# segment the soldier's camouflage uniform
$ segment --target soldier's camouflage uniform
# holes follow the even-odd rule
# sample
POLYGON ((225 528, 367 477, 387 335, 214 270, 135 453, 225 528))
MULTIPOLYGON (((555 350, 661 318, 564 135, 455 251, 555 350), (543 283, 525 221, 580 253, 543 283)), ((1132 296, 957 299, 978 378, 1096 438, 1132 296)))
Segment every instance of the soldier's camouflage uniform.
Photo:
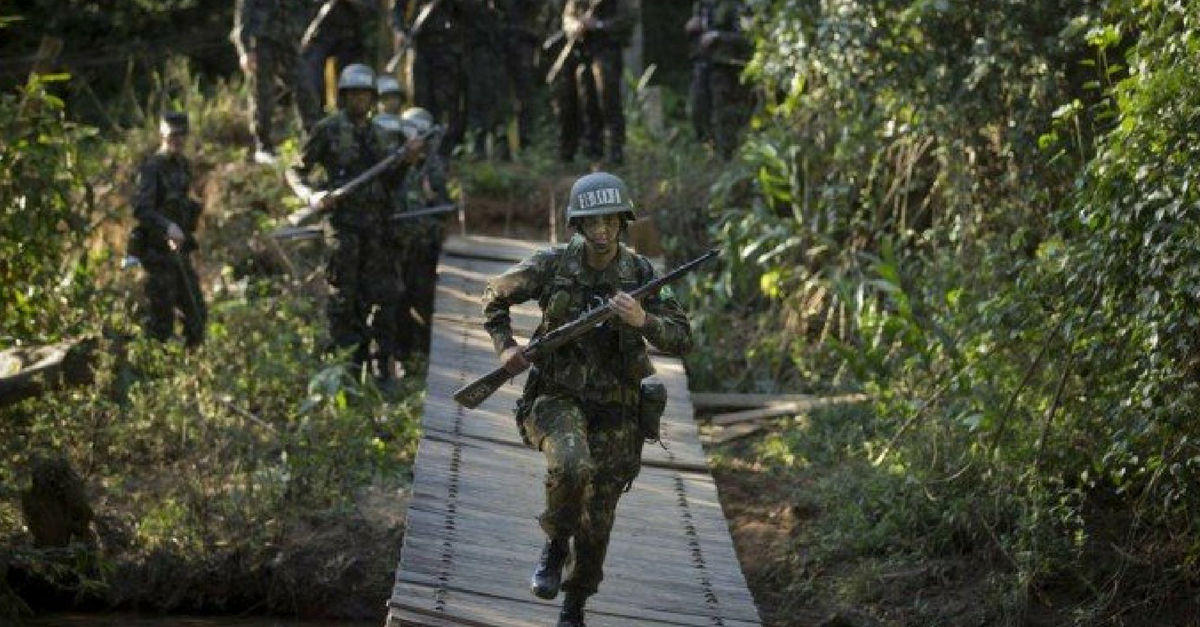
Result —
POLYGON ((541 3, 537 0, 507 0, 497 5, 502 15, 502 44, 505 72, 508 82, 508 91, 511 95, 511 110, 517 121, 519 148, 527 148, 530 144, 536 105, 539 93, 535 77, 534 60, 540 41, 536 27, 537 18, 541 10, 541 3))
POLYGON ((172 336, 177 312, 182 315, 184 339, 190 347, 202 342, 207 314, 198 278, 189 255, 198 247, 194 235, 201 211, 201 205, 188 196, 191 180, 190 165, 185 157, 160 151, 148 159, 139 170, 132 205, 137 224, 131 237, 129 252, 141 260, 145 273, 144 286, 148 304, 146 325, 149 335, 164 341, 172 336), (171 251, 166 233, 172 222, 184 232, 186 239, 177 251, 171 251))
POLYGON ((270 129, 276 98, 276 81, 279 80, 292 88, 292 96, 304 129, 308 129, 319 120, 322 114, 318 92, 306 73, 300 58, 299 41, 312 15, 312 4, 306 0, 237 0, 234 31, 230 34, 241 55, 255 53, 257 67, 250 77, 251 85, 251 130, 260 149, 273 150, 275 142, 270 129))
POLYGON ((324 98, 326 86, 325 77, 325 61, 332 57, 335 61, 335 73, 339 74, 348 64, 366 61, 363 32, 364 25, 372 23, 373 2, 369 3, 365 0, 326 0, 325 4, 332 3, 325 18, 318 24, 306 47, 302 51, 304 70, 318 98, 324 98))
POLYGON ((592 144, 603 134, 612 160, 621 162, 625 138, 625 123, 621 93, 621 82, 623 78, 623 48, 627 45, 635 25, 635 17, 629 6, 629 0, 567 0, 563 12, 563 25, 564 29, 588 15, 593 5, 599 6, 590 15, 603 22, 603 27, 583 35, 561 72, 573 74, 574 80, 562 80, 556 88, 560 120, 560 154, 565 158, 572 156, 579 142, 580 104, 586 105, 593 92, 598 115, 589 115, 581 117, 592 127, 584 130, 584 135, 592 144))
MULTIPOLYGON (((394 231, 397 261, 403 289, 397 308, 397 328, 396 349, 397 357, 405 357, 414 352, 427 353, 430 339, 432 314, 436 289, 436 269, 444 235, 442 221, 437 215, 397 221, 394 231)), ((450 199, 447 187, 447 170, 445 161, 440 152, 427 150, 425 160, 392 180, 392 205, 395 212, 400 213, 448 203, 450 199)), ((385 133, 385 147, 392 151, 399 148, 403 137, 385 133)))
POLYGON ((701 0, 695 4, 694 14, 701 19, 702 31, 696 35, 693 51, 693 72, 689 95, 693 124, 701 141, 712 141, 720 155, 726 159, 731 158, 738 142, 738 133, 744 119, 744 112, 748 107, 745 90, 740 83, 739 77, 750 50, 750 44, 742 31, 740 21, 743 14, 743 3, 739 0, 701 0), (701 49, 698 39, 705 31, 717 33, 716 41, 707 49, 701 49))
MULTIPOLYGON (((524 438, 544 454, 548 463, 545 484, 546 508, 538 520, 549 538, 574 537, 574 564, 561 589, 587 597, 597 590, 618 500, 639 473, 643 439, 637 420, 640 381, 654 372, 645 348, 646 340, 665 353, 678 355, 690 351, 692 340, 687 317, 668 289, 642 303, 648 315, 646 325, 639 330, 615 319, 534 364, 517 416, 524 438)), ((648 261, 623 246, 609 267, 599 272, 586 266, 583 237, 577 235, 567 244, 537 253, 489 282, 483 298, 486 327, 498 352, 514 344, 509 307, 525 301, 537 300, 544 314, 536 335, 569 321, 621 290, 630 292, 656 276, 648 261)))
MULTIPOLYGON (((356 347, 355 361, 360 363, 369 356, 379 364, 391 359, 395 351, 397 311, 403 287, 396 268, 393 225, 390 219, 393 208, 390 190, 385 180, 403 178, 407 165, 399 165, 395 171, 376 178, 339 200, 333 207, 329 221, 334 231, 326 273, 331 289, 327 313, 332 340, 338 347, 356 347), (375 340, 375 352, 368 354, 371 339, 375 340)), ((291 174, 294 179, 307 180, 318 166, 325 172, 325 182, 318 188, 328 190, 341 187, 385 157, 383 140, 376 126, 365 120, 358 125, 344 112, 338 112, 317 123, 303 147, 291 174)))
POLYGON ((498 157, 508 158, 508 142, 503 125, 507 112, 508 104, 503 45, 502 15, 497 7, 506 0, 460 0, 467 17, 465 21, 465 40, 467 67, 477 69, 466 80, 465 98, 468 134, 471 140, 470 147, 473 154, 478 157, 485 157, 487 137, 491 137, 498 157))
MULTIPOLYGON (((412 43, 412 97, 414 105, 427 109, 447 130, 441 146, 442 153, 447 157, 462 140, 465 129, 465 109, 463 105, 464 76, 464 25, 466 18, 460 3, 466 0, 443 0, 433 11, 412 43)), ((396 0, 393 9, 392 21, 393 29, 407 34, 411 22, 431 0, 396 0)))

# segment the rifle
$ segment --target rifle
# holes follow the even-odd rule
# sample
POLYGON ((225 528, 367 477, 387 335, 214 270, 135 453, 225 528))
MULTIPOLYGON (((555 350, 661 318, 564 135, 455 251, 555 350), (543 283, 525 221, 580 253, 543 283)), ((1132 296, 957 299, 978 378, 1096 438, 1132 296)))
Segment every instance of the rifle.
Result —
POLYGON ((442 0, 434 0, 424 6, 415 18, 411 27, 400 49, 389 59, 384 68, 386 72, 390 74, 395 72, 403 56, 412 48, 415 37, 419 35, 422 30, 424 25, 435 10, 441 4, 442 0))
MULTIPOLYGON (((396 162, 408 155, 407 143, 345 184, 329 193, 328 197, 336 201, 356 191, 390 168, 394 166, 396 162)), ((306 221, 321 210, 313 207, 307 207, 292 214, 288 219, 291 224, 298 225, 306 221)), ((433 125, 425 132, 418 136, 424 139, 441 132, 441 126, 433 125)))
MULTIPOLYGON (((567 41, 556 60, 547 73, 546 80, 547 85, 553 84, 558 75, 567 61, 573 53, 578 40, 582 38, 582 35, 575 37, 567 35, 565 31, 560 31, 563 36, 567 37, 567 41)), ((596 10, 605 0, 595 0, 589 7, 583 18, 585 20, 592 18, 596 10)), ((556 32, 544 45, 551 45, 551 39, 556 43, 559 39, 556 32)))
POLYGON ((396 221, 406 220, 435 215, 439 215, 456 211, 460 208, 457 203, 445 203, 443 204, 417 210, 405 211, 396 213, 391 216, 391 220, 396 221))
POLYGON ((300 50, 303 51, 308 48, 312 40, 339 0, 328 0, 322 5, 317 14, 310 23, 303 34, 300 41, 300 50))
MULTIPOLYGON (((546 333, 523 348, 522 352, 527 361, 535 360, 573 341, 597 326, 616 316, 615 310, 606 304, 589 310, 575 320, 546 333)), ((501 366, 454 392, 453 397, 460 405, 470 409, 476 408, 516 374, 501 366)), ((718 254, 720 250, 714 248, 707 253, 644 285, 631 292, 630 296, 640 301, 658 292, 662 287, 692 271, 697 266, 718 254)))
MULTIPOLYGON (((325 228, 318 226, 291 226, 281 228, 271 233, 271 237, 280 241, 300 241, 320 239, 324 238, 327 232, 325 228)), ((453 212, 459 210, 459 205, 455 203, 446 203, 432 207, 416 210, 395 213, 389 217, 391 221, 400 221, 414 219, 428 216, 439 215, 453 212)))

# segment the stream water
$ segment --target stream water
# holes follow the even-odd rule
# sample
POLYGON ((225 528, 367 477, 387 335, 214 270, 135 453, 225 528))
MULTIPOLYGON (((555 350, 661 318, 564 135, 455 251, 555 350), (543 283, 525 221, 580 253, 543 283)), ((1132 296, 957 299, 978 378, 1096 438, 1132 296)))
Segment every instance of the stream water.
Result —
POLYGON ((143 615, 127 613, 106 613, 104 614, 50 614, 40 616, 27 624, 37 627, 381 627, 383 620, 375 622, 355 621, 326 621, 263 617, 184 616, 156 615, 143 615))

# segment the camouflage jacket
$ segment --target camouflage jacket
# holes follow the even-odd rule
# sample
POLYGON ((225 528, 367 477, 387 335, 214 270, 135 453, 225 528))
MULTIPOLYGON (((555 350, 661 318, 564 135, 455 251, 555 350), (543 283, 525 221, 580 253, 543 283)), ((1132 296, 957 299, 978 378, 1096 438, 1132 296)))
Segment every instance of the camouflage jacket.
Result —
MULTIPOLYGON (((645 258, 621 246, 618 255, 605 270, 591 270, 585 262, 584 239, 577 235, 567 244, 539 252, 489 281, 483 297, 485 327, 493 340, 497 353, 515 344, 509 310, 512 305, 536 299, 542 311, 542 319, 535 333, 535 337, 576 318, 590 308, 599 305, 618 290, 630 292, 654 278, 656 272, 645 258)), ((658 294, 643 301, 648 320, 642 328, 634 328, 614 318, 574 342, 535 362, 534 366, 542 382, 586 401, 607 404, 636 404, 639 381, 655 372, 646 351, 646 340, 665 353, 680 355, 690 350, 692 343, 690 327, 686 315, 667 287, 658 294)))
MULTIPOLYGON (((401 212, 450 202, 448 187, 448 166, 440 152, 427 147, 424 160, 404 172, 388 179, 392 195, 391 201, 394 211, 401 212), (431 196, 426 192, 433 192, 431 196)), ((402 134, 391 131, 380 125, 376 125, 380 137, 381 145, 388 154, 401 148, 402 134)), ((437 221, 436 218, 421 219, 437 221)))
POLYGON ((563 12, 563 28, 568 31, 573 23, 581 20, 591 11, 592 17, 603 22, 602 28, 585 35, 581 42, 588 46, 615 46, 622 47, 628 44, 634 30, 636 18, 630 8, 628 0, 567 0, 563 12))
POLYGON ((170 223, 178 225, 187 237, 183 250, 193 250, 197 247, 194 236, 202 206, 188 195, 192 177, 188 160, 180 155, 171 155, 160 150, 146 160, 139 170, 132 203, 134 216, 137 221, 129 253, 140 256, 153 252, 165 252, 169 250, 166 234, 170 223))
POLYGON ((301 37, 315 12, 312 1, 307 0, 237 0, 236 4, 234 28, 230 37, 242 52, 254 51, 259 41, 264 40, 279 44, 297 47, 301 37))
POLYGON ((693 50, 693 58, 720 64, 737 65, 743 64, 751 51, 750 42, 743 32, 742 21, 745 11, 742 0, 700 0, 694 4, 693 15, 701 19, 702 31, 695 38, 693 50), (707 50, 699 47, 699 37, 707 32, 715 32, 717 36, 716 40, 707 50))
MULTIPOLYGON (((344 185, 373 166, 387 156, 385 138, 376 125, 365 120, 358 125, 342 110, 327 117, 316 124, 303 145, 297 162, 288 172, 289 181, 306 202, 310 186, 317 189, 332 190, 344 185), (309 183, 318 166, 324 173, 324 179, 314 184, 309 183)), ((335 227, 363 227, 387 222, 393 207, 388 180, 403 179, 408 168, 402 163, 390 171, 378 176, 338 202, 333 208, 330 222, 335 227)))

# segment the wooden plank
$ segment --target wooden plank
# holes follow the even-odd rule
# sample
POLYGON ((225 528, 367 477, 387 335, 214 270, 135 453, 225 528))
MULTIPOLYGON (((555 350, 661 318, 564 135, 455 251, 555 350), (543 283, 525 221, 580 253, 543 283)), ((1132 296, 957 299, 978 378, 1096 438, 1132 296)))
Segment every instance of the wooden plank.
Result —
POLYGON ((803 401, 783 403, 762 408, 716 415, 711 418, 711 424, 725 426, 795 414, 819 408, 863 402, 869 399, 866 394, 849 394, 840 396, 826 397, 810 397, 803 401))

